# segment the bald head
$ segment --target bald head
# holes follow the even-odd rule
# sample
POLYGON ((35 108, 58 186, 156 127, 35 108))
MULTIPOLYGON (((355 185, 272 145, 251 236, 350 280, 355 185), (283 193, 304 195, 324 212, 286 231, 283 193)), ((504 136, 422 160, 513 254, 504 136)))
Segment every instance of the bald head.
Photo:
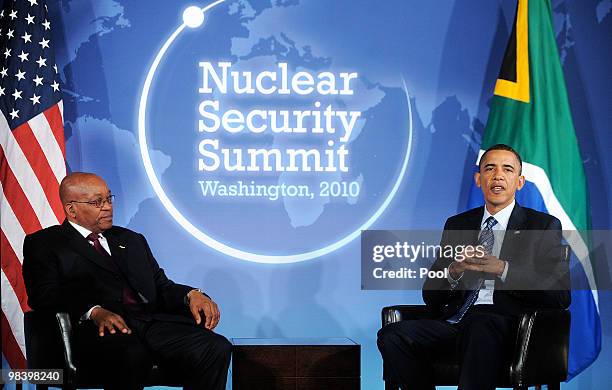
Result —
POLYGON ((94 182, 104 182, 104 180, 96 174, 84 172, 73 172, 65 177, 62 181, 59 188, 59 194, 62 204, 65 204, 71 201, 78 200, 79 196, 87 192, 89 185, 94 182))
POLYGON ((65 215, 68 220, 88 229, 95 233, 100 233, 108 229, 112 226, 112 205, 110 196, 111 194, 104 180, 96 174, 83 172, 74 172, 65 177, 60 184, 59 195, 64 208, 65 215), (97 206, 94 202, 99 202, 97 206))

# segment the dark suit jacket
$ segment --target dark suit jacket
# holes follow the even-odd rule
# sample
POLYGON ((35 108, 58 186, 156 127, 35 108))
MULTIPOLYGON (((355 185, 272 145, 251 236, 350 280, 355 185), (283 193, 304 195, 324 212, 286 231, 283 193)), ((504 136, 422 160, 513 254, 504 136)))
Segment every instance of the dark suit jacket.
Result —
MULTIPOLYGON (((25 237, 23 251, 24 255, 23 272, 30 307, 35 310, 68 311, 73 319, 78 319, 88 310, 95 305, 99 305, 106 309, 126 317, 126 312, 122 300, 123 278, 109 262, 111 260, 100 255, 84 237, 66 221, 61 225, 49 227, 25 237)), ((163 320, 195 323, 185 303, 185 297, 192 287, 175 283, 168 279, 153 256, 144 236, 122 227, 114 226, 103 234, 107 240, 113 257, 133 290, 146 299, 145 312, 153 318, 163 320)))
MULTIPOLYGON (((529 309, 546 308, 567 308, 570 302, 568 268, 567 262, 563 261, 563 248, 561 244, 561 222, 553 216, 520 206, 516 203, 509 220, 499 258, 508 262, 508 272, 504 283, 496 277, 493 298, 495 309, 506 314, 517 315, 529 309)), ((447 318, 454 314, 464 303, 472 282, 483 275, 466 270, 458 288, 453 289, 445 278, 427 278, 423 288, 423 299, 430 308, 439 313, 441 318, 447 318)), ((479 207, 449 218, 445 225, 441 245, 476 245, 485 207, 479 207)), ((433 265, 431 270, 442 270, 450 265, 453 259, 440 256, 433 265)))

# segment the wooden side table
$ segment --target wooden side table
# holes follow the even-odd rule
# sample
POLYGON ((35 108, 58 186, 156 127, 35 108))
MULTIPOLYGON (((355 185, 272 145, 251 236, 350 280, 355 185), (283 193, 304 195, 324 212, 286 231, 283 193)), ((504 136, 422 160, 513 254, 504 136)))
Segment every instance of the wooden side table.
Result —
POLYGON ((319 390, 323 389, 346 390, 360 390, 360 345, 347 338, 233 338, 232 377, 233 390, 319 390))

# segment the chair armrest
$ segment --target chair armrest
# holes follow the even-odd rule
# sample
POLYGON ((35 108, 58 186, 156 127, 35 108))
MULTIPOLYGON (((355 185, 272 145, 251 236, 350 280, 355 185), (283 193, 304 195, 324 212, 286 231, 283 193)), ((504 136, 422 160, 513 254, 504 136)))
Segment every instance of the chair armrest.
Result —
POLYGON ((512 383, 519 386, 536 384, 554 381, 562 382, 567 378, 568 364, 569 336, 571 317, 569 310, 561 309, 538 310, 522 314, 520 320, 513 360, 510 372, 512 383))
POLYGON ((437 317, 426 305, 393 305, 395 306, 384 307, 381 314, 382 318, 382 325, 384 326, 388 324, 410 319, 433 319, 437 317))
POLYGON ((74 379, 76 372, 76 367, 74 362, 74 358, 72 348, 72 326, 69 313, 63 312, 58 312, 55 316, 58 325, 61 333, 62 343, 63 350, 66 367, 74 379))

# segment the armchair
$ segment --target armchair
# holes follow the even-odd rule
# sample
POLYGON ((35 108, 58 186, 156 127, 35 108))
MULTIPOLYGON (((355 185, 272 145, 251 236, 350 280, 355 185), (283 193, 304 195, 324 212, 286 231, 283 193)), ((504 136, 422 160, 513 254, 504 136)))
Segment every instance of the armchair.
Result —
MULTIPOLYGON (((504 371, 504 375, 498 379, 497 387, 510 387, 520 390, 525 390, 530 386, 546 384, 550 390, 560 389, 560 382, 565 380, 567 375, 569 340, 570 311, 561 309, 548 309, 526 312, 521 316, 514 350, 508 359, 511 363, 504 371)), ((382 313, 382 324, 385 325, 403 320, 435 318, 425 305, 397 305, 383 308, 382 313)), ((459 380, 459 362, 448 356, 441 357, 432 363, 436 385, 457 385, 459 380)), ((398 390, 397 384, 385 382, 385 390, 398 390)))
MULTIPOLYGON (((60 312, 31 311, 24 314, 24 325, 28 368, 63 369, 63 382, 62 389, 91 388, 100 388, 104 386, 80 373, 74 355, 74 346, 72 326, 69 314, 60 312)), ((165 370, 160 366, 154 364, 147 382, 148 386, 158 385, 169 386, 180 386, 177 378, 173 378, 172 372, 165 370)), ((49 386, 44 385, 37 385, 38 389, 46 390, 49 386)), ((56 384, 51 387, 58 387, 56 384)))

